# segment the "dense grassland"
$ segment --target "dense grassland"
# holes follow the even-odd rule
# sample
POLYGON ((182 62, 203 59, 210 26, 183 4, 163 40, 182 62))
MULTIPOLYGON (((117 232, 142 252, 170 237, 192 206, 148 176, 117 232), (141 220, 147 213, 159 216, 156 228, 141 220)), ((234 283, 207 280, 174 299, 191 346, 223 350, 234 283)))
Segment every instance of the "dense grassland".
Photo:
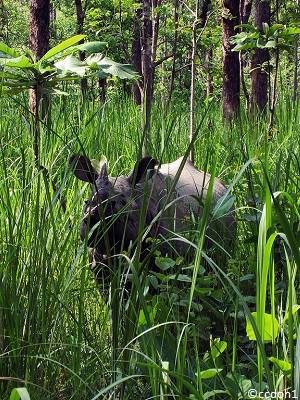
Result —
MULTIPOLYGON (((227 127, 222 123, 221 106, 216 99, 208 106, 200 102, 196 109, 197 137, 195 144, 195 165, 209 172, 216 168, 216 175, 232 188, 236 207, 237 230, 230 254, 217 256, 202 250, 201 232, 191 239, 198 247, 194 260, 187 264, 182 260, 157 259, 157 266, 165 270, 164 274, 151 275, 152 266, 148 265, 139 273, 139 264, 125 255, 115 261, 116 271, 130 269, 135 284, 133 292, 126 297, 118 280, 113 283, 120 292, 108 302, 106 294, 100 295, 90 272, 86 245, 80 241, 79 230, 83 200, 88 195, 89 186, 75 179, 68 165, 69 156, 77 152, 85 152, 90 158, 99 159, 104 154, 108 160, 110 175, 127 174, 133 167, 141 147, 140 110, 129 100, 110 95, 105 104, 94 102, 80 103, 77 97, 53 98, 49 114, 41 124, 40 163, 49 171, 35 169, 32 145, 31 120, 26 107, 27 99, 0 100, 0 280, 0 399, 8 399, 13 388, 26 387, 31 399, 148 399, 152 398, 205 399, 247 399, 248 390, 278 392, 299 390, 298 296, 300 259, 299 240, 299 204, 300 182, 299 137, 299 105, 291 102, 290 96, 281 96, 277 108, 273 132, 268 137, 267 120, 249 117, 244 111, 238 121, 227 127), (161 288, 153 295, 147 293, 149 279, 161 288)), ((159 102, 154 105, 149 154, 165 162, 174 160, 185 153, 188 147, 189 114, 187 104, 174 104, 166 118, 159 102)))

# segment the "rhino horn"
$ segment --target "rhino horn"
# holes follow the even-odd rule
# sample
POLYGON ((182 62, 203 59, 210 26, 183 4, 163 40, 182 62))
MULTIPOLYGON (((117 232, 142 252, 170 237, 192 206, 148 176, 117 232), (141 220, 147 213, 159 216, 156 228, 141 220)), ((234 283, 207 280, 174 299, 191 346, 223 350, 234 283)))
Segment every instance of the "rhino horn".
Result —
POLYGON ((148 179, 151 179, 153 175, 155 172, 155 167, 158 163, 158 161, 157 160, 152 158, 148 156, 143 158, 138 162, 136 163, 134 168, 130 175, 129 175, 127 179, 128 179, 129 183, 135 185, 141 181, 141 180, 145 179, 147 175, 147 171, 149 171, 148 174, 148 179))
POLYGON ((72 166, 74 166, 74 173, 77 178, 83 181, 87 182, 94 183, 98 176, 97 172, 95 170, 92 165, 90 160, 86 157, 82 155, 76 154, 71 157, 69 163, 72 166))

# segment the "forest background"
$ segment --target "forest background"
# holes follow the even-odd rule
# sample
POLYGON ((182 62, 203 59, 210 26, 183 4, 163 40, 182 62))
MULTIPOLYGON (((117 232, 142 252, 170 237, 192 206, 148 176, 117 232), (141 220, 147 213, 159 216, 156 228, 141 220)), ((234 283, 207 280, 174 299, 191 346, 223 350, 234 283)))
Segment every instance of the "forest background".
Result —
MULTIPOLYGON (((222 4, 212 1, 94 1, 0 0, 1 117, 0 121, 1 181, 0 280, 0 394, 2 399, 146 399, 150 398, 209 399, 231 399, 299 397, 300 355, 298 306, 300 254, 299 215, 299 129, 298 62, 299 2, 223 0, 222 4), (79 241, 79 230, 83 200, 90 188, 75 181, 68 164, 69 156, 80 151, 95 159, 108 160, 110 175, 128 174, 141 154, 150 154, 163 162, 169 162, 184 154, 190 156, 198 167, 221 178, 229 188, 235 200, 237 226, 233 248, 207 251, 201 246, 205 220, 188 239, 197 246, 195 258, 188 263, 180 258, 174 260, 156 255, 155 266, 136 263, 130 252, 116 261, 112 285, 115 295, 109 300, 103 291, 100 295, 89 271, 87 244, 79 241), (55 58, 65 70, 55 79, 55 90, 41 60, 45 53, 62 45, 55 58), (86 65, 92 47, 76 48, 79 38, 87 43, 102 42, 100 60, 105 60, 96 71, 86 65), (132 271, 135 290, 124 300, 124 271, 132 271), (71 54, 79 61, 67 68, 64 63, 71 45, 63 41, 80 34, 72 43, 75 47, 71 54), (24 67, 24 57, 35 66, 24 67)), ((214 218, 227 211, 226 204, 211 211, 214 218)))

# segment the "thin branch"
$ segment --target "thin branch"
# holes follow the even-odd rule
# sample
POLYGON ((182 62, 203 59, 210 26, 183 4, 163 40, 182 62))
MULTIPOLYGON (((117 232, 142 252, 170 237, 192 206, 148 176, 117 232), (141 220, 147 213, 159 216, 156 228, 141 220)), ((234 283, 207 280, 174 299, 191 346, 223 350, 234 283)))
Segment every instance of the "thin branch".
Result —
POLYGON ((166 60, 173 57, 173 54, 168 54, 170 55, 167 55, 162 58, 154 63, 153 66, 155 68, 160 65, 166 60))

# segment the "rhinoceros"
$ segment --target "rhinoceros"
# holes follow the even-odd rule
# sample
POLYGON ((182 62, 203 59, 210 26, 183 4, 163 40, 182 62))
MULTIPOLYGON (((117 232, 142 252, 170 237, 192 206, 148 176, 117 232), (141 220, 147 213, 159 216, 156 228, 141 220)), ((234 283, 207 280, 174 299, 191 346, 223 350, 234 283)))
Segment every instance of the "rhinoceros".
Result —
MULTIPOLYGON (((112 177, 108 176, 106 163, 102 167, 99 174, 93 167, 90 160, 82 155, 74 155, 70 160, 76 177, 92 184, 92 191, 90 197, 85 203, 80 231, 81 240, 87 240, 93 259, 93 268, 98 263, 135 245, 140 241, 145 252, 148 247, 156 243, 162 255, 180 254, 187 255, 189 248, 188 241, 181 238, 185 233, 191 231, 193 223, 201 217, 211 175, 196 168, 192 162, 188 159, 184 162, 182 157, 168 164, 164 164, 157 168, 158 161, 150 157, 143 158, 138 162, 128 176, 112 177), (146 240, 150 237, 157 240, 146 240)), ((220 219, 210 222, 208 231, 211 235, 215 233, 222 239, 231 237, 234 229, 234 207, 231 206, 228 213, 220 219)), ((220 179, 215 178, 213 188, 213 205, 228 191, 220 179)), ((211 246, 213 242, 209 238, 206 243, 211 246)))

